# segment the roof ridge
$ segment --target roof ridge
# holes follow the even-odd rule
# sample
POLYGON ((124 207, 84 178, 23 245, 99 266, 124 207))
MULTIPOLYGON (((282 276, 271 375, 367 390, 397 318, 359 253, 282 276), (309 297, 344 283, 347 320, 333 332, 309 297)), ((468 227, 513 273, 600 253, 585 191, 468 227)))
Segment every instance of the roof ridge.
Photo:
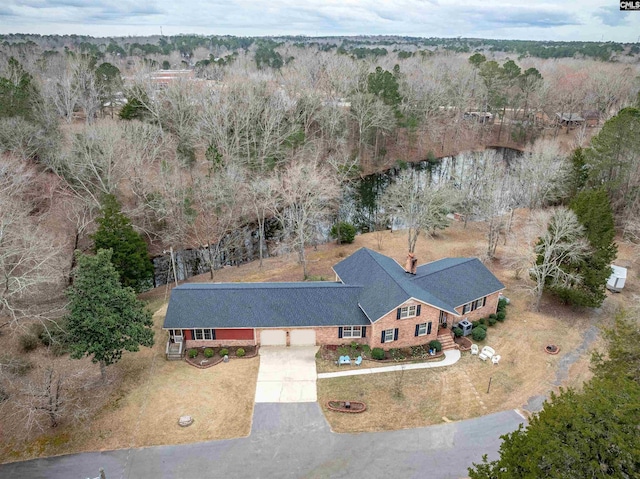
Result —
MULTIPOLYGON (((413 298, 412 292, 411 294, 405 287, 405 286, 395 279, 391 273, 381 264, 375 256, 371 255, 371 253, 375 253, 378 255, 383 256, 395 262, 401 269, 405 274, 407 274, 400 264, 395 259, 390 256, 383 255, 380 253, 375 252, 369 249, 370 248, 363 247, 372 258, 381 268, 393 281, 397 285, 408 295, 413 298)), ((404 280, 409 278, 403 278, 404 280)))
MULTIPOLYGON (((450 260, 458 259, 462 259, 466 260, 458 263, 447 266, 442 268, 437 271, 438 272, 444 271, 451 268, 459 266, 473 260, 480 260, 476 257, 447 257, 443 258, 429 262, 430 263, 425 263, 417 267, 420 268, 436 262, 450 260)), ((412 280, 418 277, 421 277, 430 274, 434 274, 432 273, 425 274, 412 278, 412 280)))

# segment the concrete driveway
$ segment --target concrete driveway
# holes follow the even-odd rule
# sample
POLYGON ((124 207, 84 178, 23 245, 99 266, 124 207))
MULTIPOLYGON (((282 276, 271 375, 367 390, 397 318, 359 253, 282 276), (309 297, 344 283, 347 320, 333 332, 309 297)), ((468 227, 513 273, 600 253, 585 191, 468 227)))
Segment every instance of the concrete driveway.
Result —
POLYGON ((317 375, 315 357, 318 346, 308 347, 263 347, 259 348, 260 363, 257 381, 255 403, 278 403, 313 402, 317 401, 317 392, 316 385, 317 375))

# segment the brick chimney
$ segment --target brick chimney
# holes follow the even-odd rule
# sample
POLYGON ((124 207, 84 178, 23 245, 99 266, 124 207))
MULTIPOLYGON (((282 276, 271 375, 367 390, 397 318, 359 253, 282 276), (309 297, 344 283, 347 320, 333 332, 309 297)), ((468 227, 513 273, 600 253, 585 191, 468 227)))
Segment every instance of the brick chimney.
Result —
POLYGON ((406 262, 405 266, 405 270, 407 273, 414 274, 415 276, 417 269, 417 263, 418 259, 415 257, 414 253, 408 253, 406 262))

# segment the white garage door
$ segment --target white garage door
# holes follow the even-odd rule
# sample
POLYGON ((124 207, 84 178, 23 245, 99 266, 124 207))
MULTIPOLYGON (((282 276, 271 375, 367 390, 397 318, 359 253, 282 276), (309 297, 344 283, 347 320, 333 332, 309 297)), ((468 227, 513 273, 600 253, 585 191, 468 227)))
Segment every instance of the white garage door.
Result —
POLYGON ((260 337, 261 346, 286 346, 286 332, 283 330, 262 330, 260 337))
POLYGON ((302 330, 292 330, 290 336, 290 346, 303 346, 316 345, 316 334, 315 330, 311 329, 306 329, 302 330))

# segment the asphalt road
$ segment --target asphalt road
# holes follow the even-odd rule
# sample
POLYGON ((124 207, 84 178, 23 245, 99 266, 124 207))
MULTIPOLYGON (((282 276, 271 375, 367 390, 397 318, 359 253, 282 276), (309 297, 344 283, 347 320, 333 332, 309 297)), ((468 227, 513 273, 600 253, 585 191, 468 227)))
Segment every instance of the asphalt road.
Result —
POLYGON ((421 428, 384 432, 353 434, 338 434, 332 433, 317 403, 256 403, 250 437, 176 446, 163 446, 61 456, 0 465, 0 478, 86 479, 96 477, 101 466, 105 469, 107 479, 208 478, 310 478, 392 477, 441 479, 466 477, 468 465, 481 460, 483 454, 488 453, 490 458, 496 458, 500 442, 499 436, 516 429, 523 420, 514 410, 506 411, 470 420, 421 428))

